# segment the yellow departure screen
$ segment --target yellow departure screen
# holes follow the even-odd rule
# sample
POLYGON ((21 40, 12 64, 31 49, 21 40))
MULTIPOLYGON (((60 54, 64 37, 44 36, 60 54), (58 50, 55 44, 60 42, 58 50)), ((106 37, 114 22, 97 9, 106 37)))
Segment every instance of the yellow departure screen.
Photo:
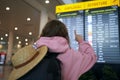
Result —
POLYGON ((88 9, 97 8, 109 6, 115 6, 113 5, 120 6, 120 1, 118 0, 95 0, 95 1, 81 2, 80 3, 68 4, 64 5, 56 6, 56 13, 60 13, 73 11, 82 10, 88 9))

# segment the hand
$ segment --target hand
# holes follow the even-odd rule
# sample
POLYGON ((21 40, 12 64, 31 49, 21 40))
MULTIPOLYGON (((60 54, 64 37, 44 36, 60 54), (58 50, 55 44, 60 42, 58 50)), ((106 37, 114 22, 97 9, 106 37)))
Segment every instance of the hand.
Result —
POLYGON ((75 39, 77 42, 82 42, 83 41, 83 37, 75 32, 77 31, 75 30, 74 29, 75 39))

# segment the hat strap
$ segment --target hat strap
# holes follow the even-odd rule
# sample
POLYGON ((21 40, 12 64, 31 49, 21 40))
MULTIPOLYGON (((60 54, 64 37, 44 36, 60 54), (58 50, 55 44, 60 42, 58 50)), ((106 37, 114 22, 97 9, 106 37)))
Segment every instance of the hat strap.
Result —
POLYGON ((21 64, 15 66, 16 70, 17 69, 24 66, 30 62, 35 58, 38 56, 39 52, 36 52, 34 56, 25 62, 21 64))

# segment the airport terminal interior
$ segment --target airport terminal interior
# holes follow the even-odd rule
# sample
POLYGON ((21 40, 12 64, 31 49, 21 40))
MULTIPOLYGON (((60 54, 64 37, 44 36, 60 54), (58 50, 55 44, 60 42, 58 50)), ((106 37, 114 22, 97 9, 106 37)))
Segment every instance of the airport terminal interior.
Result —
MULTIPOLYGON (((99 27, 100 32, 98 31, 101 35, 98 35, 97 32, 92 32, 93 33, 93 37, 92 39, 94 43, 90 43, 94 48, 98 56, 98 63, 100 63, 101 64, 97 64, 89 71, 93 71, 93 73, 97 75, 97 77, 93 79, 86 79, 84 78, 79 80, 102 80, 104 79, 100 79, 103 73, 99 73, 99 70, 95 70, 99 68, 102 70, 105 68, 109 70, 111 70, 111 72, 109 76, 116 76, 112 79, 108 79, 111 80, 120 80, 120 42, 119 44, 120 38, 120 31, 119 33, 120 27, 119 29, 120 23, 120 18, 119 20, 120 14, 120 10, 116 4, 115 5, 109 5, 109 7, 102 9, 104 8, 94 9, 90 9, 92 5, 89 5, 90 8, 87 8, 87 10, 80 10, 76 12, 72 11, 70 13, 66 10, 68 13, 64 13, 64 11, 62 12, 62 9, 60 12, 61 7, 59 8, 57 12, 56 11, 56 6, 71 4, 78 3, 82 3, 92 1, 98 1, 96 0, 0 0, 0 80, 7 80, 10 73, 13 68, 12 69, 11 57, 21 48, 28 45, 32 44, 38 39, 45 24, 49 21, 54 19, 58 19, 62 21, 67 25, 72 25, 76 24, 75 26, 83 26, 90 25, 87 27, 91 27, 91 23, 88 23, 92 20, 91 19, 94 20, 93 24, 92 26, 94 27, 99 24, 102 26, 101 24, 105 21, 104 25, 108 27, 112 30, 118 30, 117 33, 111 34, 112 35, 117 37, 109 37, 110 40, 111 38, 111 43, 108 44, 107 39, 105 36, 110 36, 106 34, 105 33, 104 40, 105 38, 106 40, 107 41, 103 43, 107 45, 111 44, 110 46, 114 49, 113 50, 112 49, 105 46, 104 51, 103 49, 101 37, 102 35, 101 31, 103 31, 107 33, 117 32, 115 31, 110 31, 112 32, 107 31, 108 28, 104 28, 105 30, 101 30, 101 27, 99 27), (75 15, 74 19, 79 20, 77 23, 77 21, 75 22, 73 21, 74 24, 70 23, 67 24, 67 20, 74 18, 72 17, 69 18, 68 16, 72 16, 75 15), (99 19, 101 19, 101 13, 105 17, 101 20, 105 19, 104 20, 103 22, 99 19), (97 35, 99 36, 100 40, 93 38, 97 35), (98 45, 94 42, 98 40, 101 44, 98 45), (107 49, 111 50, 109 53, 110 56, 108 56, 106 51, 109 50, 107 49), (113 26, 110 25, 114 25, 118 28, 113 29, 113 26), (112 73, 112 69, 108 66, 112 66, 113 70, 113 72, 112 73), (107 21, 109 17, 109 22, 107 25, 107 21), (115 24, 110 24, 111 22, 115 22, 115 24), (106 17, 107 13, 110 16, 106 17), (112 41, 113 43, 114 41, 114 45, 112 45, 112 41), (104 9, 104 13, 106 14, 103 14, 103 11, 104 9), (98 21, 98 24, 96 24, 97 22, 95 21, 98 21), (82 17, 82 16, 86 16, 87 17, 82 17), (61 13, 63 13, 63 14, 58 14, 61 13), (105 55, 103 55, 104 53, 105 52, 105 55), (107 64, 107 67, 103 67, 106 66, 107 64), (89 16, 87 15, 88 13, 89 15, 89 16), (94 17, 98 16, 97 17, 97 18, 94 17), (86 22, 83 21, 86 20, 86 22), (115 40, 112 39, 115 38, 115 40), (116 52, 115 53, 115 54, 112 53, 116 52), (102 11, 97 11, 100 10, 102 11), (66 17, 68 18, 63 18, 66 17), (98 19, 96 20, 93 19, 98 19), (97 49, 96 46, 97 45, 97 49), (99 51, 98 49, 99 47, 99 51)), ((89 36, 89 32, 88 35, 87 34, 87 32, 79 32, 78 30, 78 33, 80 33, 84 35, 84 36, 89 36)), ((84 38, 87 40, 91 40, 91 38, 87 37, 84 38)), ((86 28, 82 30, 90 30, 92 29, 86 28)), ((114 3, 120 2, 119 0, 115 0, 116 2, 114 3)), ((79 28, 77 27, 76 29, 81 29, 81 27, 79 28)), ((91 72, 87 74, 93 74, 91 72)), ((89 78, 89 75, 85 76, 89 78)), ((108 80, 107 78, 103 80, 108 80)), ((71 7, 71 9, 73 8, 75 7, 71 7)), ((100 1, 105 1, 103 0, 102 0, 100 1)), ((104 72, 105 73, 108 71, 104 72)), ((113 0, 109 0, 111 1, 113 0)))

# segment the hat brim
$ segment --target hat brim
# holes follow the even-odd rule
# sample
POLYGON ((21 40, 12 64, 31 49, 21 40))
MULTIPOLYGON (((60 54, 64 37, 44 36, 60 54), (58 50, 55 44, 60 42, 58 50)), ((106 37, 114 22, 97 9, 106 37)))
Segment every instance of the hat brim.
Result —
POLYGON ((9 79, 7 80, 16 80, 24 75, 37 65, 44 57, 46 54, 48 50, 47 46, 43 46, 39 48, 38 51, 38 56, 35 58, 30 62, 26 65, 20 68, 16 69, 14 68, 10 74, 9 79))

